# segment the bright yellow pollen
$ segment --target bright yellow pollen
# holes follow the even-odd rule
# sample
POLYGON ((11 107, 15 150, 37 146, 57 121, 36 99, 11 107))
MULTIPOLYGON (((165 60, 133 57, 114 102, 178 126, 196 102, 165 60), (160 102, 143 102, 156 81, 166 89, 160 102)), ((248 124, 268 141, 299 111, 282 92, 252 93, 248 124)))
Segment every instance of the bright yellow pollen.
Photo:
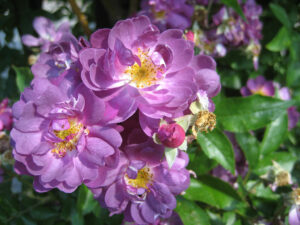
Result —
POLYGON ((126 74, 130 75, 131 83, 132 83, 138 88, 143 88, 148 87, 156 83, 157 79, 157 74, 158 72, 162 72, 162 70, 155 65, 152 61, 152 59, 148 56, 147 52, 142 52, 139 48, 138 50, 138 56, 141 62, 141 66, 137 63, 129 67, 125 70, 125 74, 126 74))
POLYGON ((71 150, 75 149, 77 143, 82 133, 88 134, 88 130, 87 129, 83 130, 83 124, 79 123, 72 119, 68 119, 70 127, 68 129, 64 130, 54 130, 54 134, 59 138, 63 140, 62 142, 56 143, 55 144, 55 148, 51 150, 51 152, 59 157, 64 157, 68 151, 73 151, 71 150))
POLYGON ((143 167, 145 168, 139 170, 137 175, 136 179, 131 179, 126 175, 125 174, 126 178, 127 184, 135 188, 141 188, 148 189, 148 185, 150 185, 152 183, 153 175, 154 174, 150 173, 150 169, 146 167, 143 167))

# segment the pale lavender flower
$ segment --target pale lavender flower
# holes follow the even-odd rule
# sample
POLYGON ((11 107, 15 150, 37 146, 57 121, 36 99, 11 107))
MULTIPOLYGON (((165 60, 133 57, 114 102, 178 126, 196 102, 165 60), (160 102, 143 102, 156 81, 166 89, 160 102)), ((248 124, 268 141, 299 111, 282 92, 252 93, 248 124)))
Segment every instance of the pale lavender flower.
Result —
POLYGON ((38 33, 39 37, 37 38, 33 36, 28 34, 22 36, 22 40, 24 44, 30 47, 37 46, 37 47, 41 47, 42 52, 47 52, 49 49, 52 43, 58 42, 62 37, 62 36, 66 34, 70 34, 70 28, 68 23, 67 22, 63 23, 56 29, 52 21, 47 18, 43 17, 36 17, 33 22, 33 26, 36 32, 38 33))

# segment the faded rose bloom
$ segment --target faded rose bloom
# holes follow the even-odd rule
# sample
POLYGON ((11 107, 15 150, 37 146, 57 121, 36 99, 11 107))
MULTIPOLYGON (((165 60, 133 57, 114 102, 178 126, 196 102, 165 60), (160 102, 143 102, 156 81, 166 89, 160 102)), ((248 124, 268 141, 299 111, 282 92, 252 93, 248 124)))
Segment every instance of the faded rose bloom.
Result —
POLYGON ((152 23, 156 25, 161 31, 172 28, 175 28, 183 30, 191 26, 192 16, 194 11, 193 6, 188 4, 187 0, 143 0, 141 4, 142 10, 137 15, 145 15, 149 17, 152 23))
POLYGON ((52 44, 58 42, 65 34, 69 34, 71 33, 69 25, 67 22, 63 23, 56 29, 52 21, 47 18, 43 17, 36 17, 33 22, 33 26, 36 32, 38 33, 39 37, 37 38, 31 35, 24 35, 22 36, 22 40, 24 44, 30 47, 34 46, 41 47, 42 52, 47 52, 52 44))

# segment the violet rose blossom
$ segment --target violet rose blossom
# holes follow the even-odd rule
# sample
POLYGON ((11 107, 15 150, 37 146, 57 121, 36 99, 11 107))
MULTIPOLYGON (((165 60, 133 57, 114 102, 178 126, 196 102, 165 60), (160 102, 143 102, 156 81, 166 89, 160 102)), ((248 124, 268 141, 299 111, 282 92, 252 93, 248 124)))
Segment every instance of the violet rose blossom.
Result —
MULTIPOLYGON (((160 218, 156 220, 153 224, 154 225, 184 225, 179 215, 174 211, 173 211, 172 215, 168 218, 164 219, 160 218)), ((134 222, 131 222, 123 221, 122 225, 140 225, 134 222)))
MULTIPOLYGON (((162 33, 144 16, 134 18, 120 21, 110 30, 104 29, 96 31, 91 37, 91 43, 93 47, 82 50, 79 57, 83 68, 81 75, 84 84, 95 92, 99 96, 109 98, 111 102, 111 106, 118 117, 120 122, 125 120, 132 115, 139 109, 141 125, 144 121, 141 120, 158 120, 164 117, 173 118, 180 116, 183 112, 196 97, 197 90, 201 89, 208 90, 210 95, 215 95, 220 89, 219 77, 215 70, 215 64, 214 60, 206 56, 194 56, 192 43, 184 39, 182 31, 178 30, 168 30, 162 33)), ((146 133, 151 136, 154 131, 150 131, 146 133)))
POLYGON ((264 77, 260 75, 254 79, 249 79, 246 86, 241 88, 241 94, 244 96, 248 96, 254 94, 258 94, 264 96, 274 96, 275 92, 275 87, 272 81, 266 81, 264 77))
POLYGON ((289 215, 289 224, 292 225, 299 225, 300 223, 300 209, 298 205, 294 205, 290 210, 289 215))
POLYGON ((130 144, 125 147, 124 152, 121 152, 118 168, 114 169, 100 168, 99 176, 93 181, 86 184, 93 192, 101 205, 109 209, 111 215, 124 212, 125 217, 125 221, 134 222, 137 224, 152 224, 156 222, 157 218, 168 218, 172 215, 172 211, 176 206, 176 202, 175 195, 179 194, 189 186, 189 173, 185 168, 188 162, 188 157, 185 152, 179 151, 178 155, 171 169, 164 158, 164 146, 155 144, 150 137, 146 142, 137 144, 130 144))
POLYGON ((32 66, 31 70, 35 77, 46 78, 50 80, 54 84, 58 83, 67 76, 71 79, 81 82, 80 74, 81 70, 81 65, 79 62, 78 55, 80 50, 89 46, 89 44, 82 37, 78 40, 71 34, 66 34, 62 36, 61 40, 57 42, 52 44, 49 49, 47 53, 41 53, 36 63, 32 66))
POLYGON ((15 171, 19 174, 26 174, 34 176, 34 187, 37 192, 44 192, 56 188, 66 192, 72 192, 80 185, 85 182, 90 181, 98 175, 98 168, 106 166, 113 167, 118 163, 119 148, 122 140, 120 135, 113 125, 105 125, 100 118, 105 117, 105 104, 89 90, 85 88, 82 84, 75 88, 73 84, 66 80, 62 80, 59 86, 55 86, 46 79, 41 78, 37 78, 32 81, 31 88, 26 88, 22 94, 20 101, 14 104, 13 109, 13 114, 15 121, 14 127, 11 133, 12 143, 14 148, 13 154, 16 161, 15 166, 15 171))
POLYGON ((141 10, 137 15, 145 15, 149 17, 152 23, 156 25, 162 32, 167 29, 174 28, 184 30, 191 26, 191 23, 194 10, 193 6, 188 4, 186 0, 143 0, 141 3, 141 10))
POLYGON ((71 33, 69 25, 70 24, 66 22, 62 23, 56 30, 52 21, 47 18, 43 17, 36 17, 33 22, 33 26, 36 32, 38 33, 39 37, 37 38, 33 36, 28 34, 22 36, 22 41, 25 45, 30 47, 34 46, 41 46, 42 53, 43 52, 47 52, 49 49, 52 43, 58 42, 64 34, 69 33, 71 33))
POLYGON ((5 98, 5 100, 4 98, 0 104, 0 131, 6 130, 10 130, 12 127, 13 120, 12 117, 12 109, 9 107, 8 102, 9 104, 9 99, 5 98))

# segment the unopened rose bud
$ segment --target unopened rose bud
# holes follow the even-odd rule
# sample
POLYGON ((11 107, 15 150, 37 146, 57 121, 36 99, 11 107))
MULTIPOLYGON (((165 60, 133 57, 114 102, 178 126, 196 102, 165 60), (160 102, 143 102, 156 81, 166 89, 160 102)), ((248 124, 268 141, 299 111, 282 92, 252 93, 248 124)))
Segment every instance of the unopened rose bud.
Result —
POLYGON ((164 124, 160 126, 157 136, 161 143, 167 147, 174 148, 178 147, 184 142, 185 138, 185 132, 183 128, 179 125, 175 123, 171 124, 164 124))

